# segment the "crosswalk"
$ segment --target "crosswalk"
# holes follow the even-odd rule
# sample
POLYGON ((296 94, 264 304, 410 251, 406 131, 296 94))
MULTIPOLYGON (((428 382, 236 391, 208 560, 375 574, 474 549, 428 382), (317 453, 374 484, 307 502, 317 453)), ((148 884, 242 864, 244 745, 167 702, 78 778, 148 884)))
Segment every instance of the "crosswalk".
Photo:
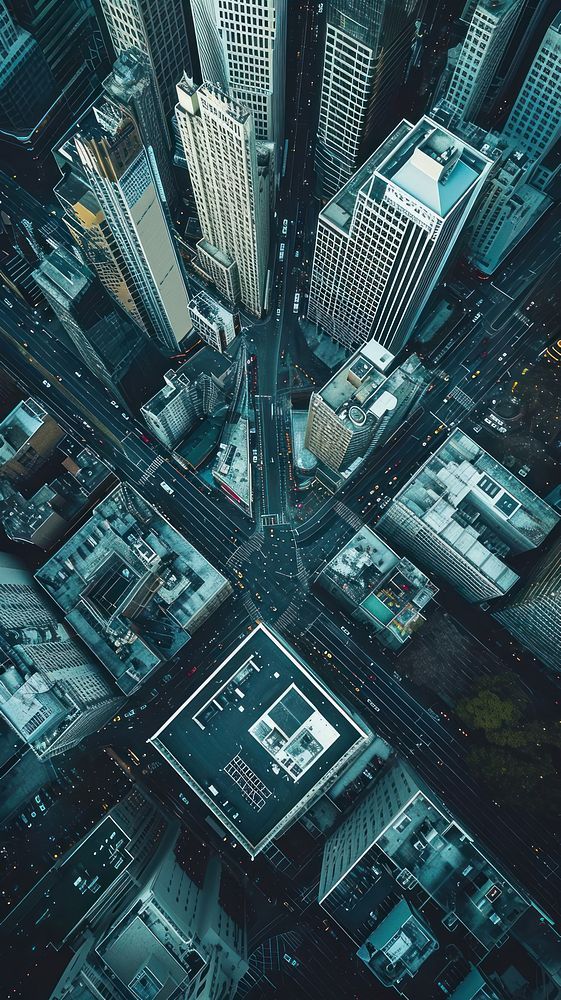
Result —
POLYGON ((334 510, 343 520, 357 531, 363 526, 363 523, 359 516, 354 512, 345 504, 341 501, 337 501, 334 505, 334 510))
POLYGON ((260 550, 263 544, 264 536, 262 532, 255 532, 241 545, 233 551, 224 564, 228 567, 237 566, 249 560, 254 552, 260 550))
POLYGON ((260 619, 261 615, 257 606, 251 597, 248 593, 244 593, 242 600, 242 602, 249 614, 254 620, 260 619))
POLYGON ((451 397, 457 400, 464 409, 471 410, 475 405, 475 401, 463 390, 458 386, 454 386, 450 392, 451 397))
POLYGON ((165 460, 163 456, 157 455, 147 467, 145 471, 142 475, 139 480, 139 485, 144 485, 148 479, 155 475, 159 467, 163 464, 165 460))
POLYGON ((300 619, 301 611, 301 604, 302 598, 298 594, 291 602, 285 610, 276 621, 275 626, 282 631, 296 631, 296 627, 300 619))

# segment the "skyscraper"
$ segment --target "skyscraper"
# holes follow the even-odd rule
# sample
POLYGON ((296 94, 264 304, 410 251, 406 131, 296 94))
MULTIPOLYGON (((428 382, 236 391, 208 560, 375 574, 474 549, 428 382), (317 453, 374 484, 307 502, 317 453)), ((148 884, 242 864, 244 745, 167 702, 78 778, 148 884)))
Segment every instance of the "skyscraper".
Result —
MULTIPOLYGON (((17 29, 19 41, 6 60, 0 56, 0 89, 7 76, 11 86, 0 95, 0 101, 5 121, 0 132, 0 140, 5 146, 4 166, 11 165, 20 179, 25 173, 34 189, 47 192, 52 183, 53 164, 50 151, 61 135, 92 101, 99 91, 100 81, 109 70, 109 59, 92 0, 67 0, 53 3, 49 0, 9 0, 8 7, 21 27, 17 29), (15 85, 18 89, 19 110, 11 108, 8 98, 15 85), (19 128, 11 128, 6 120, 15 113, 20 122, 19 128), (41 169, 37 171, 37 161, 41 162, 41 169)), ((0 37, 5 32, 5 9, 3 0, 0 4, 0 37)))
POLYGON ((347 349, 357 348, 371 338, 395 355, 406 344, 460 234, 490 167, 489 159, 426 116, 415 125, 403 120, 319 215, 307 317, 347 349))
POLYGON ((423 566, 444 578, 469 601, 476 602, 503 597, 519 579, 508 563, 511 556, 540 546, 560 520, 553 509, 464 433, 457 428, 397 494, 379 521, 377 530, 423 566))
POLYGON ((161 112, 158 96, 154 86, 151 67, 148 57, 137 48, 122 50, 115 63, 112 72, 103 82, 104 90, 112 102, 129 113, 136 123, 142 142, 147 151, 151 150, 162 184, 167 201, 172 204, 177 194, 171 166, 171 153, 168 134, 161 112))
POLYGON ((13 20, 5 5, 4 0, 0 1, 0 134, 9 141, 17 142, 23 132, 28 130, 32 131, 37 122, 46 112, 55 95, 56 85, 48 64, 36 40, 13 20))
POLYGON ((81 120, 73 140, 87 182, 102 209, 113 246, 113 252, 118 261, 145 327, 160 343, 164 350, 174 351, 191 328, 187 287, 160 193, 158 181, 133 119, 124 109, 106 101, 81 120))
POLYGON ((514 141, 519 149, 523 150, 534 160, 544 157, 561 135, 561 10, 553 20, 545 35, 519 93, 503 131, 504 135, 514 141))
POLYGON ((391 121, 391 116, 405 73, 415 32, 415 16, 419 3, 415 0, 331 0, 327 6, 327 21, 319 118, 315 158, 318 192, 324 199, 332 198, 348 180, 371 150, 371 138, 381 138, 391 121))
POLYGON ((277 173, 284 126, 287 0, 241 0, 235 4, 223 3, 218 0, 192 0, 192 8, 203 82, 212 83, 253 113, 256 140, 275 144, 277 173))
POLYGON ((197 245, 198 253, 195 263, 208 277, 227 300, 234 304, 240 302, 256 316, 263 311, 269 242, 269 153, 256 147, 254 121, 248 109, 209 84, 198 87, 185 77, 177 87, 178 101, 176 115, 187 161, 203 237, 197 245))
POLYGON ((514 637, 552 670, 559 672, 560 664, 561 634, 561 541, 557 541, 533 569, 528 580, 512 593, 495 616, 514 637))
POLYGON ((41 757, 48 757, 64 752, 106 723, 122 701, 103 671, 57 620, 54 611, 35 585, 32 576, 11 557, 0 554, 0 651, 2 655, 0 670, 0 713, 24 741, 41 757))
POLYGON ((110 297, 92 271, 63 248, 58 248, 42 261, 33 277, 73 342, 82 359, 95 375, 114 392, 119 392, 119 384, 143 348, 145 340, 140 329, 133 321, 110 297))
POLYGON ((466 37, 462 46, 446 95, 446 100, 455 107, 455 116, 460 120, 470 121, 477 117, 515 26, 522 7, 522 0, 479 0, 472 14, 466 37))
POLYGON ((100 0, 101 5, 115 52, 118 56, 133 45, 146 55, 149 60, 163 116, 168 121, 175 103, 175 88, 183 72, 191 73, 191 64, 184 10, 182 0, 100 0))

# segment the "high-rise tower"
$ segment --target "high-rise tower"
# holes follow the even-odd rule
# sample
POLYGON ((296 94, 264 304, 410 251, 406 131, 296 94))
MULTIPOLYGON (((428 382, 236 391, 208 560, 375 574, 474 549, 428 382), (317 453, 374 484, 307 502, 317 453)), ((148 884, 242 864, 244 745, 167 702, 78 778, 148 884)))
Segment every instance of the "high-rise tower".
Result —
POLYGON ((541 559, 531 573, 529 580, 513 592, 501 609, 496 612, 495 616, 514 637, 552 670, 559 671, 559 652, 561 648, 561 542, 558 540, 541 559))
POLYGON ((519 93, 503 131, 504 135, 514 141, 517 147, 527 153, 533 159, 543 158, 561 136, 561 10, 553 20, 545 35, 519 93))
POLYGON ((214 0, 192 0, 192 9, 203 82, 214 84, 253 113, 256 140, 275 144, 277 173, 284 126, 287 0, 241 0, 235 4, 214 0))
POLYGON ((445 98, 455 109, 455 116, 458 120, 469 121, 473 120, 479 112, 487 94, 498 66, 507 46, 522 8, 522 0, 479 0, 473 12, 466 37, 462 46, 445 98))
POLYGON ((425 116, 415 126, 403 120, 319 215, 307 317, 347 349, 356 348, 372 338, 395 355, 405 345, 460 234, 491 164, 488 158, 425 116))
POLYGON ((110 232, 114 251, 145 327, 160 343, 164 350, 174 350, 191 328, 187 287, 160 193, 160 185, 133 118, 123 109, 108 101, 97 107, 81 121, 74 137, 74 145, 87 182, 103 211, 107 228, 110 232))
POLYGON ((166 199, 171 204, 176 198, 176 189, 171 166, 171 152, 168 134, 161 112, 157 94, 154 86, 151 67, 148 57, 136 47, 122 51, 114 64, 112 72, 103 82, 104 90, 112 102, 128 112, 134 119, 144 146, 154 158, 155 165, 161 180, 166 199))
POLYGON ((234 303, 240 302, 256 316, 263 311, 269 239, 269 153, 256 147, 253 117, 247 108, 209 84, 197 87, 185 77, 177 87, 178 101, 176 116, 187 161, 203 237, 198 244, 198 257, 195 263, 203 270, 225 298, 234 303))
POLYGON ((331 198, 349 179, 372 148, 371 141, 381 137, 392 123, 391 114, 404 77, 415 32, 415 16, 419 3, 415 0, 332 0, 327 7, 327 22, 320 107, 315 162, 319 193, 325 199, 331 198))
POLYGON ((148 57, 163 115, 167 121, 172 113, 175 102, 175 87, 184 71, 191 74, 191 64, 184 10, 182 0, 100 0, 110 37, 117 56, 134 45, 148 57))

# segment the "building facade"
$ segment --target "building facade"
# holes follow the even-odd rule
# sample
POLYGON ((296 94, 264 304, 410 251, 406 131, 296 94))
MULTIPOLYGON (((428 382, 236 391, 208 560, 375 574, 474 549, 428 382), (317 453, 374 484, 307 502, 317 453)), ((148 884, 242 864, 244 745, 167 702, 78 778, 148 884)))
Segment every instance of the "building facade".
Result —
POLYGON ((199 365, 195 371, 189 361, 178 369, 167 372, 164 377, 165 385, 159 392, 142 406, 141 411, 147 425, 161 443, 170 449, 174 448, 202 418, 213 413, 217 406, 224 401, 224 382, 211 371, 203 371, 199 365))
POLYGON ((560 664, 559 653, 561 646, 561 544, 558 540, 532 570, 528 579, 515 590, 504 605, 495 613, 495 617, 520 643, 543 662, 551 670, 558 672, 560 664))
MULTIPOLYGON (((202 860, 200 871, 193 873, 182 866, 175 853, 179 825, 165 816, 148 796, 135 790, 114 808, 89 836, 92 841, 113 845, 118 861, 113 862, 113 853, 104 867, 113 867, 111 883, 106 889, 100 874, 98 881, 101 887, 93 906, 83 905, 80 923, 66 938, 75 954, 51 995, 51 1000, 62 1000, 89 995, 103 996, 108 1000, 134 1000, 163 993, 185 1000, 233 1000, 239 982, 248 968, 243 894, 225 871, 216 854, 202 860)), ((87 836, 75 849, 75 871, 89 848, 87 836)), ((61 859, 61 877, 74 859, 61 859)), ((97 874, 95 855, 89 868, 97 874)))
POLYGON ((217 0, 192 0, 192 9, 203 83, 215 85, 252 113, 256 140, 274 145, 275 175, 278 175, 284 127, 287 0, 242 0, 234 6, 217 0))
POLYGON ((100 0, 107 27, 116 55, 120 55, 132 47, 139 49, 149 60, 163 120, 169 122, 175 102, 175 88, 184 71, 191 75, 191 64, 183 0, 100 0))
POLYGON ((480 0, 473 11, 465 40, 462 46, 446 95, 446 99, 454 108, 456 119, 467 121, 471 121, 477 118, 494 78, 497 68, 512 35, 523 6, 522 0, 480 0))
POLYGON ((121 107, 106 101, 81 120, 74 138, 74 143, 87 183, 101 207, 113 244, 113 250, 145 326, 164 351, 173 353, 191 329, 187 285, 161 196, 159 183, 133 118, 121 107))
POLYGON ((64 248, 58 248, 43 260, 33 276, 48 302, 70 337, 84 363, 98 378, 114 392, 120 393, 119 385, 144 347, 145 339, 141 331, 126 312, 116 305, 93 273, 64 248))
POLYGON ((31 130, 47 111, 55 95, 56 84, 48 64, 35 38, 13 20, 3 0, 0 0, 0 137, 16 143, 23 131, 31 130))
POLYGON ((153 157, 155 168, 160 178, 165 196, 169 204, 174 204, 177 194, 171 163, 171 152, 168 131, 162 116, 157 93, 155 89, 150 62, 147 55, 135 47, 122 50, 114 65, 112 72, 103 82, 104 91, 112 102, 126 111, 134 118, 143 144, 149 156, 153 157))
POLYGON ((307 318, 347 349, 355 349, 371 339, 396 355, 405 345, 461 233, 490 167, 488 158, 425 116, 414 126, 404 120, 319 214, 307 318))
POLYGON ((535 161, 544 157, 561 136, 561 12, 559 12, 548 29, 545 35, 518 95, 503 131, 503 135, 513 141, 517 148, 525 152, 535 161))
POLYGON ((190 302, 190 310, 193 327, 203 341, 215 350, 223 353, 233 342, 239 329, 239 323, 237 317, 204 291, 200 291, 190 302))
POLYGON ((332 0, 327 5, 327 20, 318 129, 316 142, 315 165, 319 194, 324 200, 332 198, 347 182, 369 153, 373 138, 381 138, 384 127, 388 125, 400 86, 404 79, 415 33, 415 18, 419 4, 414 0, 403 3, 392 0, 332 0))
POLYGON ((65 752, 104 725, 122 703, 122 699, 103 671, 58 621, 54 609, 37 588, 31 575, 13 558, 0 554, 0 647, 2 654, 2 665, 0 671, 0 714, 39 757, 49 757, 65 752))
POLYGON ((419 400, 428 384, 428 374, 417 356, 413 355, 385 379, 376 366, 376 359, 380 357, 376 342, 369 342, 352 356, 319 392, 313 392, 310 401, 304 446, 313 454, 334 471, 347 469, 377 446, 383 443, 406 417, 414 403, 419 400))
POLYGON ((242 304, 258 317, 263 312, 269 241, 269 157, 267 152, 256 147, 253 117, 247 109, 211 85, 196 86, 185 77, 177 87, 178 101, 176 116, 187 161, 203 237, 197 245, 198 255, 195 262, 229 302, 242 304))
POLYGON ((378 530, 424 566, 445 579, 469 601, 476 602, 504 596, 519 578, 507 563, 511 555, 538 548, 560 520, 554 510, 460 430, 455 430, 395 497, 378 523, 378 530))

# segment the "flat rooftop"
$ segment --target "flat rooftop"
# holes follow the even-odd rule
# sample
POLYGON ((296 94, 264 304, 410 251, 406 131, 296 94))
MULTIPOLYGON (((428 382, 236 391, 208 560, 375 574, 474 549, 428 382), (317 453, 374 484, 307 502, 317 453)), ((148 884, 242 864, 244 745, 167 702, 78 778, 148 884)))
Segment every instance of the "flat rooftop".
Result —
POLYGON ((516 552, 539 546, 560 520, 553 509, 474 441, 457 428, 398 494, 396 498, 420 517, 436 532, 452 531, 446 525, 457 510, 464 515, 456 527, 458 531, 484 523, 499 538, 505 542, 507 555, 509 549, 516 552))
POLYGON ((20 403, 14 408, 0 424, 0 464, 13 458, 34 434, 42 427, 47 415, 46 411, 34 399, 29 399, 20 403))
POLYGON ((161 728, 150 741, 253 857, 307 808, 349 758, 372 738, 369 732, 280 637, 260 623, 161 728))
POLYGON ((207 322, 219 326, 229 326, 233 320, 233 313, 204 291, 201 291, 189 301, 190 311, 202 317, 207 322))
POLYGON ((224 576, 160 514, 130 486, 121 484, 95 508, 91 517, 37 573, 36 578, 64 611, 68 622, 105 665, 125 693, 131 693, 162 661, 176 654, 189 639, 189 628, 197 626, 197 619, 210 603, 225 598, 230 588, 224 576))
POLYGON ((321 573, 320 581, 333 593, 368 614, 375 628, 387 628, 401 641, 405 641, 423 618, 422 611, 435 596, 438 590, 425 574, 406 558, 400 557, 373 531, 364 525, 333 558, 321 573))
POLYGON ((386 380, 384 376, 370 359, 365 351, 361 349, 354 354, 333 376, 320 391, 321 398, 340 418, 343 424, 352 428, 359 426, 359 421, 365 422, 366 415, 377 399, 386 380))
POLYGON ((24 913, 27 920, 36 916, 36 923, 48 922, 51 945, 59 949, 64 943, 132 862, 133 858, 128 849, 131 840, 111 816, 107 815, 73 850, 58 861, 30 891, 10 916, 10 920, 18 918, 18 913, 24 913))
POLYGON ((442 126, 425 116, 415 125, 403 120, 390 135, 323 210, 321 216, 348 233, 358 197, 379 201, 385 197, 388 185, 412 199, 435 216, 445 218, 474 185, 489 163, 487 158, 442 126))
POLYGON ((469 835, 454 821, 444 814, 436 804, 419 790, 408 804, 394 816, 391 823, 377 840, 377 845, 395 864, 399 873, 410 873, 422 887, 439 905, 445 914, 458 918, 487 949, 492 948, 528 908, 529 903, 478 849, 469 835))

